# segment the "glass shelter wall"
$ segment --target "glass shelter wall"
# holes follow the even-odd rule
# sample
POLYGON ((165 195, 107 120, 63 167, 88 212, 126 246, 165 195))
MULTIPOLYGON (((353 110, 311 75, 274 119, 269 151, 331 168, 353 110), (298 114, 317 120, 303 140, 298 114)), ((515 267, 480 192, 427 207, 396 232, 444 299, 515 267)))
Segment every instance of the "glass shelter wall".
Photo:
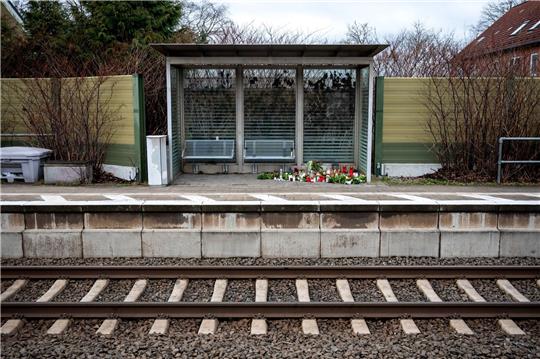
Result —
POLYGON ((185 69, 183 83, 183 102, 185 137, 186 140, 206 140, 227 139, 234 140, 236 137, 236 108, 235 71, 232 69, 185 69))
POLYGON ((304 103, 303 108, 304 118, 303 161, 316 160, 329 163, 353 163, 355 159, 354 153, 355 129, 356 69, 305 69, 304 74, 304 103))
POLYGON ((304 163, 311 160, 334 164, 343 163, 355 163, 365 172, 368 166, 368 137, 369 67, 359 68, 307 68, 245 67, 239 66, 235 68, 194 68, 188 67, 171 69, 171 96, 179 101, 172 104, 172 129, 173 145, 172 152, 174 173, 178 162, 204 163, 235 162, 239 171, 247 171, 243 163, 304 163))
POLYGON ((291 69, 246 69, 244 72, 244 136, 245 140, 259 140, 263 139, 288 140, 295 140, 295 134, 296 96, 295 93, 295 70, 291 69))
POLYGON ((249 162, 291 162, 295 160, 296 108, 295 79, 296 71, 292 69, 283 69, 268 68, 264 69, 246 69, 243 73, 243 81, 244 109, 243 113, 244 135, 244 159, 249 162))

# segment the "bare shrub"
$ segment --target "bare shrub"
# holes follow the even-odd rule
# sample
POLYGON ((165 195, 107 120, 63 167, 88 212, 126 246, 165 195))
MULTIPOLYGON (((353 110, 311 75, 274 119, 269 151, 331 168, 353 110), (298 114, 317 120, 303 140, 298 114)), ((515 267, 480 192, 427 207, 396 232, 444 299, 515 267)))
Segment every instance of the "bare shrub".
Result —
POLYGON ((229 22, 222 25, 220 31, 215 33, 210 39, 210 43, 223 44, 323 44, 328 42, 316 31, 308 33, 301 31, 297 31, 285 27, 279 28, 267 25, 256 26, 252 23, 244 25, 240 25, 233 22, 229 22))
POLYGON ((444 76, 448 74, 447 64, 458 52, 462 45, 460 41, 456 39, 453 33, 446 33, 440 30, 427 28, 420 22, 415 23, 412 28, 403 29, 393 34, 378 38, 375 30, 366 23, 360 23, 354 22, 348 26, 345 43, 354 44, 383 43, 389 46, 374 58, 374 70, 377 75, 389 77, 413 77, 444 76))
MULTIPOLYGON (((92 77, 70 76, 74 73, 68 59, 55 56, 51 56, 47 64, 50 75, 57 74, 48 78, 26 78, 8 83, 8 89, 18 99, 13 105, 20 107, 11 111, 12 116, 17 116, 16 121, 24 124, 28 132, 35 135, 34 144, 44 148, 53 149, 52 160, 90 162, 94 173, 98 178, 102 172, 101 167, 105 159, 106 150, 112 138, 114 122, 119 119, 116 111, 110 106, 116 80, 103 75, 99 75, 92 77)), ((102 69, 105 73, 108 69, 102 69)))
MULTIPOLYGON (((525 137, 540 136, 540 80, 526 76, 525 65, 511 64, 508 58, 501 54, 495 57, 456 60, 448 65, 452 76, 429 78, 426 92, 426 106, 429 116, 427 126, 435 144, 434 150, 443 168, 438 175, 450 179, 461 179, 489 181, 495 179, 497 171, 498 141, 500 137, 525 137)), ((505 144, 504 153, 507 160, 539 159, 540 155, 540 144, 532 142, 521 142, 505 144)), ((517 165, 504 166, 503 178, 507 180, 538 180, 540 173, 538 167, 517 165)))

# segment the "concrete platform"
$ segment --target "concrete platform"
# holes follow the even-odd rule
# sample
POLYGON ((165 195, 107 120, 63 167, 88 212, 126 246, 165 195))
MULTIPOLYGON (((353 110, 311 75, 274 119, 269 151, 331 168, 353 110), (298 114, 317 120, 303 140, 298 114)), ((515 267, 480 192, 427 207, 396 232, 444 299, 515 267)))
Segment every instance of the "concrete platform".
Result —
POLYGON ((511 195, 517 194, 540 193, 539 185, 506 185, 496 186, 492 184, 482 185, 402 185, 390 184, 375 179, 371 184, 353 185, 345 185, 321 183, 310 183, 264 180, 258 180, 256 174, 218 174, 214 175, 202 174, 181 174, 176 179, 173 185, 161 187, 149 187, 145 185, 132 184, 128 185, 122 184, 95 184, 76 186, 41 185, 18 183, 2 183, 3 193, 28 193, 41 194, 70 193, 74 194, 87 193, 99 194, 108 193, 120 194, 129 193, 136 193, 145 194, 149 192, 166 194, 175 193, 182 193, 186 194, 215 192, 220 193, 321 193, 386 193, 390 192, 401 193, 499 193, 503 193, 511 195))
POLYGON ((368 193, 329 192, 319 193, 300 192, 278 193, 163 193, 159 191, 146 192, 37 194, 31 193, 1 193, 2 258, 28 257, 278 257, 430 256, 434 257, 505 256, 523 256, 540 257, 540 193, 471 193, 465 192, 443 193, 404 192, 368 193))

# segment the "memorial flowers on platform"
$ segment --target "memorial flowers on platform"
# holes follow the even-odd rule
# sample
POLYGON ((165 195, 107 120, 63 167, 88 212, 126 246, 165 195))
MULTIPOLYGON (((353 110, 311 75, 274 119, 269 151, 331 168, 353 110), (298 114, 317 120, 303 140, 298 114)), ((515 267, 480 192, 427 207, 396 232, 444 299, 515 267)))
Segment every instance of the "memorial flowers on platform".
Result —
POLYGON ((324 169, 322 165, 315 161, 309 161, 307 164, 305 169, 301 168, 295 167, 289 172, 285 172, 281 170, 278 172, 265 172, 258 175, 257 179, 271 179, 279 181, 284 181, 316 183, 327 183, 350 184, 358 184, 365 183, 366 179, 365 175, 361 174, 353 167, 342 166, 339 168, 330 168, 324 169))

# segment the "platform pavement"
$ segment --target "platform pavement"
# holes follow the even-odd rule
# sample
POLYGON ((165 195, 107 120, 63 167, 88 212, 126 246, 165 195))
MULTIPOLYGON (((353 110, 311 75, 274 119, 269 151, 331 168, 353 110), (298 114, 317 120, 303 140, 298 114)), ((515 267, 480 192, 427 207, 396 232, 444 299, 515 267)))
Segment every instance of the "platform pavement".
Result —
POLYGON ((352 185, 346 185, 322 183, 308 183, 266 180, 258 180, 255 175, 238 175, 234 174, 220 175, 199 175, 185 174, 179 176, 171 186, 156 186, 150 187, 146 185, 132 184, 101 184, 70 186, 63 186, 17 183, 9 184, 4 182, 0 186, 0 193, 35 193, 44 194, 67 193, 107 193, 111 194, 118 193, 204 193, 292 193, 296 192, 307 193, 367 193, 374 192, 378 193, 391 192, 413 193, 411 192, 446 193, 458 192, 468 193, 540 193, 540 185, 503 185, 499 186, 493 185, 392 185, 382 182, 374 182, 370 184, 352 185))

